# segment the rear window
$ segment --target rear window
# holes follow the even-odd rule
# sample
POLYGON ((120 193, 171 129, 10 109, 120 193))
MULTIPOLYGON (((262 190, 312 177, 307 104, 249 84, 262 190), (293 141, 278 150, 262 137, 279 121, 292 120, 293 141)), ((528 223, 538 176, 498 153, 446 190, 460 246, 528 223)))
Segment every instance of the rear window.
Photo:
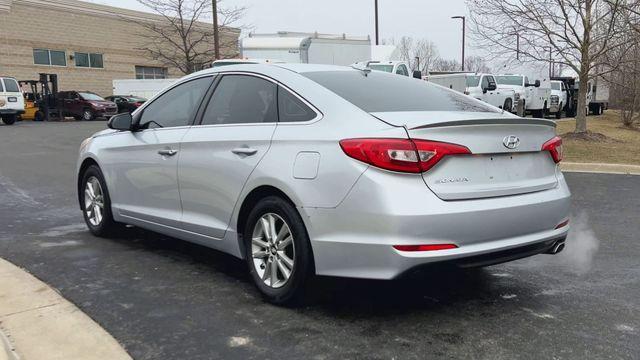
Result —
POLYGON ((7 93, 8 92, 18 92, 20 91, 18 85, 16 81, 12 79, 5 78, 4 81, 4 85, 7 93))
POLYGON ((393 72, 393 65, 389 65, 373 64, 369 64, 369 67, 373 70, 381 71, 390 73, 393 72))
POLYGON ((356 106, 367 112, 418 111, 454 111, 477 112, 499 112, 494 108, 483 104, 467 96, 421 80, 379 72, 371 72, 366 75, 360 71, 323 71, 303 73, 303 75, 330 90, 356 106))
POLYGON ((466 86, 469 87, 477 87, 479 84, 480 80, 480 76, 467 76, 466 79, 466 86))
POLYGON ((523 85, 523 77, 521 76, 496 76, 496 80, 498 84, 506 85, 521 86, 523 85))
POLYGON ((561 90, 561 83, 552 82, 551 85, 552 90, 561 90))

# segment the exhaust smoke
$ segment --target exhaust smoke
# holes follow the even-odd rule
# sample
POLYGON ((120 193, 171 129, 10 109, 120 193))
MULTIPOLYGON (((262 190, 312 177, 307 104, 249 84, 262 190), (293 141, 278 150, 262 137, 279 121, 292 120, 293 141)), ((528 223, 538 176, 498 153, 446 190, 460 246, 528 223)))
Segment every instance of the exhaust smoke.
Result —
POLYGON ((554 260, 559 260, 560 263, 564 263, 570 271, 580 275, 585 274, 591 270, 595 256, 599 248, 599 241, 590 225, 587 213, 583 211, 576 216, 571 218, 571 228, 566 241, 566 247, 564 251, 554 256, 554 260))

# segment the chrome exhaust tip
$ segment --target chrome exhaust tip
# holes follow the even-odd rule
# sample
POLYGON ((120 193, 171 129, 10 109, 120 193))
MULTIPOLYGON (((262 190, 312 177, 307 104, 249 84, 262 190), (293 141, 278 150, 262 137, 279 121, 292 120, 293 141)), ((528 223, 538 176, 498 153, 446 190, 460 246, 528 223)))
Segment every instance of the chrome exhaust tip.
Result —
POLYGON ((565 247, 565 241, 564 239, 562 240, 557 241, 547 253, 550 254, 555 254, 553 255, 560 253, 565 247))

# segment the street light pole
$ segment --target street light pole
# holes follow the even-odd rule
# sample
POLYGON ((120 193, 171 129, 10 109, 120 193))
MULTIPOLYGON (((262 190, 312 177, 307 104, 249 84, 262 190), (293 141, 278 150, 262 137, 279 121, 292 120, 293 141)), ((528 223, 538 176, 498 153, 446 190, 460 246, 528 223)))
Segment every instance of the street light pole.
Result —
POLYGON ((379 45, 379 35, 378 8, 378 0, 375 0, 375 44, 378 45, 379 45))
POLYGON ((465 16, 453 16, 452 19, 461 19, 462 21, 462 71, 466 70, 465 69, 465 47, 466 27, 466 21, 465 16))

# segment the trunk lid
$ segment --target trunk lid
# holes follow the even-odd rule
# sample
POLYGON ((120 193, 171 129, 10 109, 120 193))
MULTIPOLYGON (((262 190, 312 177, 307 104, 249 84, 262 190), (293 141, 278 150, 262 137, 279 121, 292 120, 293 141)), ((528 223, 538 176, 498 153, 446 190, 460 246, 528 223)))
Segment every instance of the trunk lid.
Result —
POLYGON ((442 200, 463 200, 515 195, 549 189, 557 186, 556 165, 548 151, 541 151, 543 144, 555 136, 555 123, 547 120, 521 118, 505 113, 399 112, 371 113, 376 117, 391 124, 405 127, 410 138, 446 142, 465 146, 471 150, 472 155, 457 155, 445 157, 431 169, 422 174, 425 184, 442 200), (517 139, 518 145, 512 148, 506 146, 517 139))

